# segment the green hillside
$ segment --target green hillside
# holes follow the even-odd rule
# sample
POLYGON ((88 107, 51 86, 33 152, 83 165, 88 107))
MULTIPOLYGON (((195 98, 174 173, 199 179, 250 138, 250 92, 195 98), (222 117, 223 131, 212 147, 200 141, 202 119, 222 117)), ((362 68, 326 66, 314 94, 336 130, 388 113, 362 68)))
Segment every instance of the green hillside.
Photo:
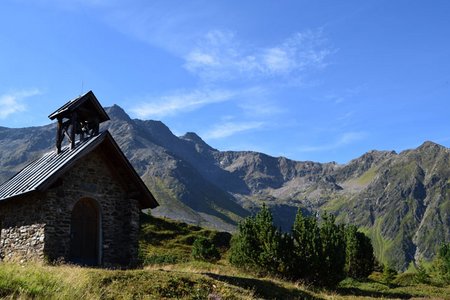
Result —
MULTIPOLYGON (((166 125, 159 121, 131 119, 124 110, 116 105, 105 109, 112 120, 105 123, 103 129, 109 130, 140 176, 155 196, 160 206, 152 210, 152 215, 178 220, 186 223, 222 231, 234 232, 239 221, 256 211, 264 204, 271 208, 276 225, 288 232, 299 207, 307 214, 320 214, 326 211, 335 215, 338 221, 357 225, 373 238, 377 257, 381 262, 391 264, 398 270, 403 271, 422 260, 429 261, 433 259, 440 244, 450 240, 450 149, 428 141, 417 148, 401 152, 372 150, 345 164, 296 161, 283 157, 274 157, 261 153, 249 151, 220 151, 208 145, 196 133, 188 133, 179 137, 174 135, 166 125)), ((54 125, 26 128, 0 128, 0 179, 6 180, 32 160, 53 149, 54 125)))
POLYGON ((133 270, 95 269, 62 264, 53 266, 45 265, 0 263, 0 298, 5 299, 340 299, 411 298, 427 297, 445 299, 450 299, 450 287, 444 287, 415 283, 413 272, 399 275, 391 286, 384 285, 380 272, 372 274, 367 282, 362 282, 346 279, 334 290, 320 289, 295 282, 291 282, 278 278, 267 277, 237 269, 229 265, 226 258, 230 235, 174 221, 143 215, 140 242, 142 260, 144 264, 142 268, 133 270), (201 236, 210 238, 220 248, 223 258, 216 263, 194 261, 190 255, 193 241, 201 236))

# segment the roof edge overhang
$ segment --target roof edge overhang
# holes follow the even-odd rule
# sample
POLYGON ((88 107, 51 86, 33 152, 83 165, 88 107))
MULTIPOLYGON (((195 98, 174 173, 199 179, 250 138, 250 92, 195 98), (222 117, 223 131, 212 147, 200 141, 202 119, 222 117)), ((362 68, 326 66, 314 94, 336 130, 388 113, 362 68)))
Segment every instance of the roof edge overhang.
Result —
POLYGON ((142 209, 149 208, 156 208, 159 204, 153 195, 143 181, 130 162, 120 148, 110 133, 107 130, 104 140, 105 142, 109 142, 111 146, 115 148, 116 152, 119 156, 124 165, 129 172, 131 177, 133 178, 133 182, 135 182, 141 193, 137 200, 139 200, 142 209))
POLYGON ((49 120, 53 120, 65 114, 66 113, 74 110, 86 102, 86 101, 91 100, 91 102, 95 107, 96 110, 99 114, 101 118, 100 122, 111 120, 108 115, 102 106, 99 102, 92 90, 91 90, 86 93, 76 98, 71 100, 59 108, 48 116, 49 120))
MULTIPOLYGON (((65 173, 73 166, 77 163, 78 160, 92 152, 104 143, 108 143, 111 146, 127 172, 132 179, 132 182, 136 185, 138 192, 136 199, 139 201, 141 209, 158 207, 159 204, 135 170, 110 133, 106 130, 98 135, 93 137, 92 138, 81 150, 77 146, 74 150, 70 150, 67 146, 66 151, 80 151, 74 155, 66 162, 57 168, 50 174, 42 178, 35 188, 1 199, 0 202, 13 200, 24 195, 30 194, 34 192, 44 192, 55 183, 57 179, 61 177, 65 173)), ((19 175, 26 167, 12 177, 10 180, 19 175)), ((63 153, 57 154, 59 155, 65 154, 63 153)), ((32 165, 35 161, 28 165, 32 165)))
POLYGON ((11 196, 7 198, 5 198, 0 200, 0 204, 5 203, 9 203, 7 202, 13 201, 20 198, 26 197, 31 194, 41 192, 38 190, 32 190, 16 195, 11 196))
POLYGON ((81 158, 88 154, 92 151, 99 146, 104 139, 107 132, 101 132, 98 136, 94 137, 95 140, 82 150, 73 157, 68 162, 63 165, 49 176, 49 177, 44 180, 37 186, 36 191, 44 191, 48 189, 54 182, 66 172, 81 158))
POLYGON ((94 143, 91 144, 73 158, 70 163, 66 164, 51 176, 36 189, 39 191, 45 191, 61 176, 76 163, 77 160, 85 156, 94 150, 98 147, 105 142, 107 142, 115 148, 116 152, 120 158, 126 168, 129 172, 133 179, 140 191, 141 196, 137 197, 142 209, 149 208, 156 208, 159 204, 154 197, 140 177, 137 173, 108 130, 106 130, 100 134, 101 136, 96 139, 94 143))

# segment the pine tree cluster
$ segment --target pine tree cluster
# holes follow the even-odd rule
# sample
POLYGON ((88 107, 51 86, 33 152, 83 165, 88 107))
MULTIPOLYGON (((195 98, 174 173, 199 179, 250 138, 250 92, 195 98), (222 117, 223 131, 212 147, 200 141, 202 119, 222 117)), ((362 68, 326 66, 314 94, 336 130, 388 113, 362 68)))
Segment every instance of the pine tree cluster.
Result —
POLYGON ((445 283, 446 284, 450 284, 450 243, 443 243, 439 249, 438 254, 433 263, 434 264, 434 268, 437 273, 438 277, 440 277, 441 281, 445 283))
POLYGON ((357 231, 357 227, 350 225, 336 225, 334 216, 326 213, 321 216, 320 221, 315 216, 304 216, 299 208, 291 233, 284 233, 274 226, 272 214, 264 204, 262 208, 254 217, 245 218, 239 225, 237 233, 232 238, 229 258, 232 264, 244 268, 273 275, 280 276, 294 280, 300 280, 314 284, 329 286, 335 285, 347 276, 358 279, 367 277, 374 269, 375 260, 370 239, 363 234, 357 231))

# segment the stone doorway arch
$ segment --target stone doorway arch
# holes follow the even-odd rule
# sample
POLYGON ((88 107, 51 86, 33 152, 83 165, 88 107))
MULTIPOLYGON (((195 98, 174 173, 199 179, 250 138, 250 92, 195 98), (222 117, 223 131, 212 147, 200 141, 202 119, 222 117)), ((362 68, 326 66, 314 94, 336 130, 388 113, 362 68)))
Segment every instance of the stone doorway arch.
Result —
POLYGON ((101 216, 99 206, 96 201, 90 198, 81 198, 74 206, 71 217, 70 249, 70 261, 77 264, 92 266, 99 265, 101 260, 100 244, 101 238, 101 216))

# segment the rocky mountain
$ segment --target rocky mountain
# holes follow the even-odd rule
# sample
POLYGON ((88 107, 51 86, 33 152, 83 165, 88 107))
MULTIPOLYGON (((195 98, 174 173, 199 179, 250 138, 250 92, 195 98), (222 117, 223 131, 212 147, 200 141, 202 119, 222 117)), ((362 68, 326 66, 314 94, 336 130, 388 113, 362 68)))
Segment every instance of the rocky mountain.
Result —
MULTIPOLYGON (((219 151, 206 144, 196 133, 188 133, 178 138, 160 121, 131 119, 118 105, 106 109, 111 119, 102 127, 110 131, 133 165, 154 194, 160 205, 152 214, 185 221, 189 223, 231 231, 242 218, 251 214, 263 203, 270 206, 277 224, 285 230, 289 230, 299 206, 306 213, 316 214, 321 211, 333 212, 339 221, 357 224, 372 239, 377 257, 383 262, 390 262, 401 270, 406 269, 410 263, 422 259, 430 259, 441 242, 450 240, 450 149, 428 141, 418 148, 398 153, 391 151, 371 151, 344 165, 333 163, 300 162, 281 157, 273 157, 260 153, 248 151, 219 151)), ((53 148, 56 127, 52 124, 47 126, 17 129, 0 127, 0 181, 6 180, 32 160, 53 148)))

